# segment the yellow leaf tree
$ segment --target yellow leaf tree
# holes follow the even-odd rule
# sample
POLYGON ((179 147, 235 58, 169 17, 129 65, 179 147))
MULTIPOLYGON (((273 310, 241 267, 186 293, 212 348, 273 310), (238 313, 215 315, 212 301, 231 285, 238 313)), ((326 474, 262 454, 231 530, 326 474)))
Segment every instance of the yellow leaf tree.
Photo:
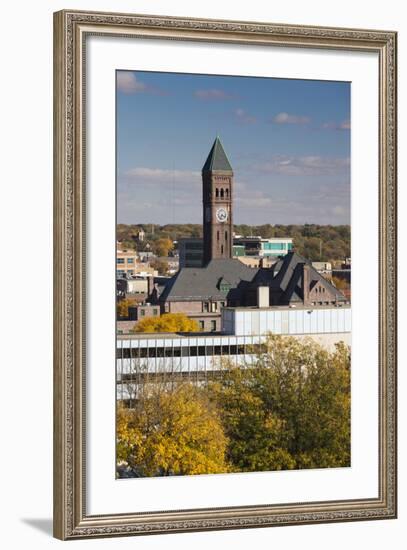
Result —
POLYGON ((135 477, 204 474, 228 472, 229 468, 225 458, 227 442, 216 408, 209 401, 207 396, 203 390, 189 383, 180 385, 171 391, 154 386, 138 399, 134 409, 119 407, 117 417, 117 461, 126 463, 135 477))
POLYGON ((125 299, 119 300, 117 302, 117 317, 120 318, 128 318, 129 314, 129 309, 128 311, 129 306, 135 305, 135 301, 127 298, 123 298, 125 299))
POLYGON ((156 255, 159 256, 166 257, 173 248, 173 243, 171 239, 167 238, 161 238, 159 239, 153 243, 153 249, 156 255))
POLYGON ((171 333, 182 332, 195 332, 199 331, 199 326, 197 322, 180 313, 168 313, 158 317, 153 317, 145 318, 137 322, 134 332, 144 332, 152 333, 167 332, 171 333))

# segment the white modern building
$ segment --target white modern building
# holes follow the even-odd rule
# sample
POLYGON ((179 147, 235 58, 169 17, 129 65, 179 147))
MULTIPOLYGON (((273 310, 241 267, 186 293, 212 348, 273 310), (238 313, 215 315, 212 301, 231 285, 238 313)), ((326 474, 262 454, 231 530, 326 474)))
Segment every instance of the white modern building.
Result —
POLYGON ((221 366, 222 358, 228 358, 238 365, 248 363, 261 351, 267 333, 298 337, 299 338, 310 337, 328 349, 333 349, 335 343, 341 341, 351 345, 351 309, 349 305, 312 308, 296 307, 223 308, 222 313, 222 334, 207 335, 202 333, 185 335, 171 334, 136 334, 124 336, 119 335, 117 339, 117 399, 122 400, 133 399, 139 385, 147 381, 162 380, 169 382, 171 378, 187 378, 198 382, 214 376, 221 366))

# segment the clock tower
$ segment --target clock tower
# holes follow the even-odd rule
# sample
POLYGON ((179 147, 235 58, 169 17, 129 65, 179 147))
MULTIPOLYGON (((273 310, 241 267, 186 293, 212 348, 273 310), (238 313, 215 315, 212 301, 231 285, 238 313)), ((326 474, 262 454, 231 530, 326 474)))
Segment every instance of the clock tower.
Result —
POLYGON ((232 202, 233 190, 233 171, 219 138, 217 136, 202 170, 203 192, 203 237, 204 245, 203 264, 205 265, 213 259, 226 258, 232 258, 233 234, 232 202))

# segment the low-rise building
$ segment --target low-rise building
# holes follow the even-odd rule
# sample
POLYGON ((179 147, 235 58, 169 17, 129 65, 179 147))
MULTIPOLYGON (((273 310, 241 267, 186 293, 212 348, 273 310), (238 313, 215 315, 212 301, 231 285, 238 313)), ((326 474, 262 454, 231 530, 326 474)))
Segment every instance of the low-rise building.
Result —
POLYGON ((250 236, 246 237, 240 236, 234 236, 233 243, 234 246, 244 247, 244 255, 248 256, 265 257, 278 258, 285 255, 293 249, 293 239, 288 237, 280 238, 264 238, 260 236, 250 236))
POLYGON ((139 251, 138 254, 140 261, 144 263, 145 262, 147 262, 156 258, 155 254, 151 251, 148 250, 144 251, 139 251))
POLYGON ((297 307, 224 308, 222 312, 223 333, 210 335, 197 333, 179 334, 150 334, 140 333, 124 335, 118 328, 116 363, 117 400, 136 400, 138 389, 147 381, 189 379, 197 384, 216 376, 220 369, 224 367, 224 360, 230 361, 237 366, 249 364, 262 352, 268 333, 294 337, 299 339, 310 338, 332 352, 336 343, 341 341, 348 345, 351 345, 351 310, 349 305, 319 307, 297 307))
POLYGON ((326 306, 346 303, 346 298, 339 290, 313 268, 310 262, 295 253, 291 252, 268 267, 253 268, 247 266, 237 259, 214 259, 202 268, 184 268, 168 281, 160 295, 156 299, 164 313, 182 313, 198 321, 203 331, 221 331, 221 310, 225 307, 258 307, 259 287, 267 288, 267 306, 326 306))
POLYGON ((320 262, 316 261, 311 264, 314 269, 325 276, 329 277, 328 278, 332 276, 332 264, 329 262, 320 262))
POLYGON ((278 258, 271 257, 249 256, 242 256, 236 258, 245 265, 252 268, 271 268, 278 260, 278 258))
POLYGON ((117 279, 117 290, 119 296, 125 296, 137 294, 147 296, 149 288, 148 279, 147 277, 133 277, 131 278, 123 277, 117 279))
POLYGON ((129 319, 133 321, 138 321, 150 317, 160 317, 160 307, 157 305, 153 305, 149 303, 145 303, 143 304, 138 304, 133 306, 129 306, 128 311, 129 309, 129 319))
MULTIPOLYGON (((232 257, 239 259, 245 263, 249 262, 243 258, 254 258, 253 262, 257 263, 257 267, 260 267, 261 258, 275 260, 285 255, 292 250, 293 246, 292 238, 263 238, 260 236, 253 236, 247 237, 237 236, 233 238, 232 257)), ((178 244, 179 250, 179 264, 180 268, 187 267, 203 267, 204 243, 202 238, 186 238, 179 240, 178 244)))
POLYGON ((178 243, 179 259, 179 268, 190 267, 202 267, 203 259, 203 238, 186 238, 184 239, 179 239, 178 243))
POLYGON ((116 271, 118 277, 131 276, 135 274, 137 263, 138 256, 135 250, 124 250, 117 247, 116 256, 116 271))

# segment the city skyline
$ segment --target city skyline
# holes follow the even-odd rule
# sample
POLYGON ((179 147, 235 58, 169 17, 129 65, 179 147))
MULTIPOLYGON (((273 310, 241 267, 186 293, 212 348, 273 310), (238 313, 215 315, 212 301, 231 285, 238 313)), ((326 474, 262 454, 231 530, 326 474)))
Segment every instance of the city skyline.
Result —
POLYGON ((219 134, 234 171, 234 220, 236 224, 297 224, 308 223, 340 225, 350 223, 350 83, 243 77, 117 71, 117 222, 131 224, 202 223, 202 209, 201 170, 215 138, 219 134))

